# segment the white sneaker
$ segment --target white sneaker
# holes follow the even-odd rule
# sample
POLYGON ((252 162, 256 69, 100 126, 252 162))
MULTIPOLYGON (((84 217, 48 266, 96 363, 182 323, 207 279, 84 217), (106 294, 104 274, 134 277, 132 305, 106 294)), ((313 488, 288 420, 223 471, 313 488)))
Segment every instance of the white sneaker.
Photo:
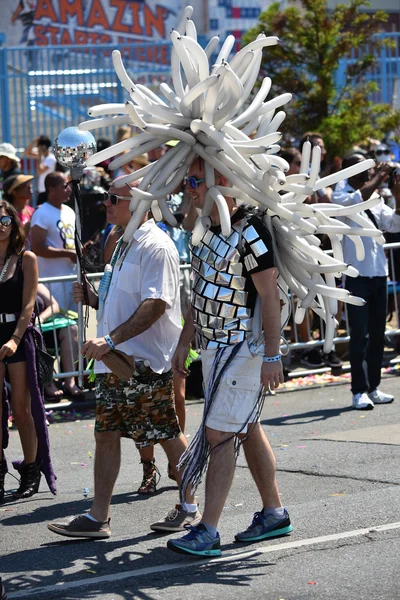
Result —
POLYGON ((374 407, 374 402, 370 399, 366 393, 358 393, 353 395, 353 408, 357 410, 372 410, 374 407))
POLYGON ((378 389, 377 389, 369 394, 368 393, 368 398, 373 401, 374 404, 384 404, 393 402, 394 398, 391 394, 388 394, 383 392, 378 389))

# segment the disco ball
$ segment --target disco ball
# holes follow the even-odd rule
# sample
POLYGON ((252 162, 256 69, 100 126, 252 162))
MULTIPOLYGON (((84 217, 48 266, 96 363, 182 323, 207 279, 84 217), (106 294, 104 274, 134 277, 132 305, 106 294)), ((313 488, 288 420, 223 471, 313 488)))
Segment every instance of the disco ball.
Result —
POLYGON ((71 169, 79 166, 83 166, 89 157, 96 152, 96 141, 92 134, 88 131, 81 131, 76 127, 68 127, 60 132, 55 141, 53 150, 58 162, 63 166, 71 169))

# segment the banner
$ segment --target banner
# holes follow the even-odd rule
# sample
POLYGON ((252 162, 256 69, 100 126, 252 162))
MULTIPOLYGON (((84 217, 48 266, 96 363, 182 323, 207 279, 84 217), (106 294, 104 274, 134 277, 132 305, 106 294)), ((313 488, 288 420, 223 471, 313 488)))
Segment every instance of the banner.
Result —
POLYGON ((34 47, 54 45, 64 46, 114 43, 117 45, 138 42, 164 41, 169 39, 169 33, 176 24, 181 8, 182 0, 21 0, 2 0, 2 18, 0 24, 0 31, 6 35, 6 46, 29 46, 34 47))

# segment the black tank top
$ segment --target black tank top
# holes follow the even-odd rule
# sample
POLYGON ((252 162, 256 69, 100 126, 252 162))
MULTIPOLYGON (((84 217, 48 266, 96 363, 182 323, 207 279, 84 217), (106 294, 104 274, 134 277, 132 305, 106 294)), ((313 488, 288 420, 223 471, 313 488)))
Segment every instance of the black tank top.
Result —
POLYGON ((23 255, 19 255, 13 276, 0 284, 0 313, 16 313, 21 312, 22 308, 23 285, 24 281, 22 266, 22 261, 23 255))

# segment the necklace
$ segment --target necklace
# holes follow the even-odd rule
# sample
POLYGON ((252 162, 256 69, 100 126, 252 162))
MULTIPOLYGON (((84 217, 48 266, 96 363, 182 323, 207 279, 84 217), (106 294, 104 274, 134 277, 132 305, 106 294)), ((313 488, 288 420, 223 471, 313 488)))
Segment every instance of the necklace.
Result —
POLYGON ((11 260, 11 257, 9 257, 4 265, 4 266, 1 272, 0 277, 0 282, 1 284, 3 280, 8 268, 9 264, 11 260))

